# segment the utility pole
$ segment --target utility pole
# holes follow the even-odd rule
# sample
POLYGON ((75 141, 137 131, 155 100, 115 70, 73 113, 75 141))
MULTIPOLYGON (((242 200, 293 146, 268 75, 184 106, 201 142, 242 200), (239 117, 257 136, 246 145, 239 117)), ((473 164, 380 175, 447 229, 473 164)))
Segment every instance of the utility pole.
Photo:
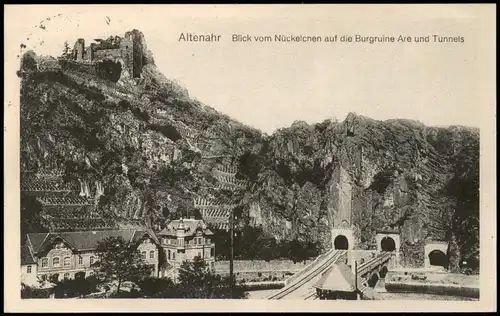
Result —
POLYGON ((231 210, 229 227, 230 233, 230 248, 231 246, 230 253, 230 280, 231 284, 230 285, 230 298, 233 298, 233 277, 234 279, 233 270, 234 250, 234 210, 231 210))
POLYGON ((358 275, 357 262, 355 259, 354 264, 354 270, 355 284, 355 288, 356 298, 359 299, 358 296, 359 298, 358 281, 358 275))

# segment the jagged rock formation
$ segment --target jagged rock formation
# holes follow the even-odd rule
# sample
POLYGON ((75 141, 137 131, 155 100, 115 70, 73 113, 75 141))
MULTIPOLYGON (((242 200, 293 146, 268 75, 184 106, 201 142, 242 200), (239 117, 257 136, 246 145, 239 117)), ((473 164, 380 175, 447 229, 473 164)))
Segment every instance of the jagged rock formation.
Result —
MULTIPOLYGON (((456 264, 459 260, 478 260, 478 188, 479 130, 456 126, 447 128, 427 127, 418 122, 406 120, 377 121, 351 113, 343 122, 329 120, 312 125, 299 121, 268 136, 242 124, 189 97, 186 90, 168 79, 157 70, 142 34, 134 29, 134 54, 141 57, 140 62, 133 63, 132 78, 120 75, 118 80, 60 62, 52 57, 41 57, 32 52, 23 55, 21 71, 21 159, 23 171, 42 172, 46 170, 59 172, 66 182, 100 183, 99 189, 91 189, 90 195, 96 199, 96 210, 120 225, 140 225, 161 228, 166 219, 186 215, 196 209, 207 219, 223 228, 230 211, 237 208, 241 211, 240 225, 260 226, 279 241, 296 239, 321 243, 325 249, 331 246, 330 231, 333 226, 346 225, 353 229, 357 248, 373 249, 376 230, 391 230, 401 232, 404 263, 419 266, 423 260, 423 244, 427 239, 451 241, 456 264)), ((112 68, 116 58, 106 53, 99 61, 105 74, 107 65, 112 68)), ((121 69, 131 66, 126 62, 121 69)))

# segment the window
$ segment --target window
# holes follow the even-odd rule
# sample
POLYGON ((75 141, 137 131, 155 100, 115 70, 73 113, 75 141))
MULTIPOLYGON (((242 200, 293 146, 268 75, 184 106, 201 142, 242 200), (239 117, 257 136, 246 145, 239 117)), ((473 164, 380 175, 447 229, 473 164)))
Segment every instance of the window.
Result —
POLYGON ((175 260, 175 252, 173 252, 173 260, 175 260))
POLYGON ((83 257, 80 256, 78 262, 79 265, 82 265, 83 263, 83 257))
POLYGON ((205 240, 207 244, 210 244, 210 238, 206 238, 205 240))
POLYGON ((27 273, 30 274, 32 270, 31 265, 28 265, 27 268, 27 273))
POLYGON ((201 257, 201 252, 199 251, 197 256, 201 258, 202 256, 201 257))
POLYGON ((210 251, 210 256, 213 257, 214 257, 214 248, 211 248, 210 251))
POLYGON ((70 278, 68 277, 70 276, 69 273, 64 273, 64 278, 65 280, 70 278))
POLYGON ((59 267, 60 265, 60 259, 59 257, 55 257, 54 256, 52 265, 55 267, 59 267))
POLYGON ((194 238, 193 243, 194 241, 194 245, 197 245, 197 240, 198 242, 197 238, 194 238))
POLYGON ((169 248, 168 253, 168 258, 170 261, 171 257, 171 251, 169 248))
POLYGON ((150 251, 150 257, 149 255, 150 259, 154 259, 155 257, 155 252, 154 251, 150 251))
POLYGON ((198 242, 198 244, 202 244, 203 242, 203 241, 202 237, 197 238, 199 239, 198 242))
POLYGON ((93 264, 94 262, 94 256, 90 256, 90 264, 93 264))
POLYGON ((162 238, 162 244, 166 244, 167 243, 167 239, 166 238, 162 238))
POLYGON ((44 268, 48 267, 48 260, 47 258, 43 258, 42 261, 42 268, 44 268))
POLYGON ((69 257, 65 257, 64 260, 64 266, 70 266, 71 264, 71 258, 69 257))
POLYGON ((146 251, 142 251, 141 253, 141 257, 142 259, 146 259, 146 251))

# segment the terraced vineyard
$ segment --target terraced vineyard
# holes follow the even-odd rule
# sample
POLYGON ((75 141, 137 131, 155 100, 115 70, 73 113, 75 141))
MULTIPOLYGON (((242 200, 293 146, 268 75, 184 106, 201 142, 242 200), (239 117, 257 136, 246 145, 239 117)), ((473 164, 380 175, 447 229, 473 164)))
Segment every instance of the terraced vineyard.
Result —
MULTIPOLYGON (((199 197, 194 200, 194 207, 199 210, 204 220, 219 229, 225 230, 229 228, 229 219, 232 211, 238 206, 238 202, 233 201, 228 198, 212 199, 214 198, 205 198, 199 197)), ((236 179, 236 168, 231 166, 219 165, 212 170, 212 174, 218 181, 214 188, 219 191, 222 190, 235 191, 244 188, 246 182, 236 179)))
POLYGON ((97 208, 97 200, 92 198, 88 185, 83 184, 78 192, 78 185, 74 183, 63 182, 61 174, 43 174, 23 173, 21 180, 21 193, 35 198, 40 207, 40 221, 43 227, 50 232, 112 229, 116 227, 111 221, 103 218, 97 208))

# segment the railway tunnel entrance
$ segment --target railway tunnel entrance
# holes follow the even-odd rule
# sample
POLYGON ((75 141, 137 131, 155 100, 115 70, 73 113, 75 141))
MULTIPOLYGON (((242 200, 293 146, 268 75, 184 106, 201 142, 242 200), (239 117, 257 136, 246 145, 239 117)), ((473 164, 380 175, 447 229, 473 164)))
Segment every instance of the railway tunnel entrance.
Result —
POLYGON ((346 236, 342 235, 338 235, 334 240, 334 249, 344 250, 348 250, 349 248, 349 242, 346 236))
POLYGON ((332 229, 332 243, 333 249, 340 250, 351 250, 355 246, 354 243, 353 233, 351 229, 341 228, 334 228, 336 229, 332 229))
POLYGON ((449 261, 448 250, 449 245, 448 242, 438 241, 431 241, 426 243, 424 247, 425 254, 424 261, 424 265, 426 268, 439 266, 448 269, 449 265, 449 261))
POLYGON ((392 252, 396 250, 396 244, 393 238, 387 236, 381 239, 381 250, 384 252, 392 252))
POLYGON ((442 251, 440 250, 434 250, 430 252, 428 256, 429 260, 429 264, 432 266, 440 266, 445 268, 446 269, 448 268, 449 262, 448 256, 442 251))
POLYGON ((391 231, 378 231, 376 234, 375 238, 378 252, 399 252, 400 248, 400 236, 399 232, 391 231))

